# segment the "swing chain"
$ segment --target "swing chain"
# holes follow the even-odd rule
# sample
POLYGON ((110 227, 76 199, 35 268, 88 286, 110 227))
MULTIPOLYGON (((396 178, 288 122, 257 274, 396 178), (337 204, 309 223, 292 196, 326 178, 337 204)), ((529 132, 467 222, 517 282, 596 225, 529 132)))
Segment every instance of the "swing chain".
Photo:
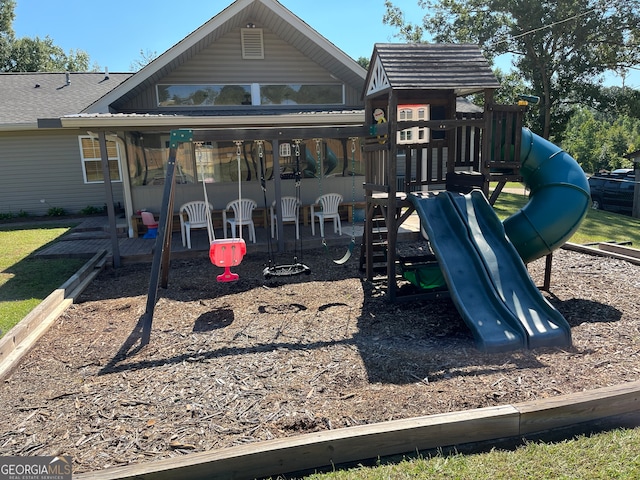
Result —
MULTIPOLYGON (((319 192, 319 196, 323 196, 322 173, 322 162, 321 155, 322 151, 321 146, 322 138, 315 138, 314 140, 316 144, 316 155, 318 164, 318 168, 317 172, 318 176, 319 192)), ((324 243, 324 238, 323 241, 324 243)))
POLYGON ((257 144, 259 161, 260 162, 261 174, 260 180, 261 184, 261 188, 264 193, 266 193, 266 189, 265 168, 263 162, 264 151, 263 150, 263 146, 264 140, 256 140, 255 143, 257 144))
POLYGON ((355 162, 356 142, 358 139, 358 137, 351 137, 350 139, 351 141, 352 165, 351 177, 352 175, 352 241, 355 241, 355 204, 356 198, 355 175, 355 162))
POLYGON ((293 139, 294 145, 294 154, 296 158, 295 184, 295 188, 298 189, 301 185, 301 178, 299 162, 300 162, 300 151, 301 153, 300 147, 301 139, 293 139))

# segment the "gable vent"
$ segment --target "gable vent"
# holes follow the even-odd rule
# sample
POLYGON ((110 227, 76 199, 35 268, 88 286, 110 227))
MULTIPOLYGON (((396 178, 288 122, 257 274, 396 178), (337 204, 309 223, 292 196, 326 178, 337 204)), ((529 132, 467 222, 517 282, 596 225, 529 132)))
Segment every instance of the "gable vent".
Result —
POLYGON ((241 28, 242 54, 242 59, 264 59, 263 31, 259 28, 241 28))

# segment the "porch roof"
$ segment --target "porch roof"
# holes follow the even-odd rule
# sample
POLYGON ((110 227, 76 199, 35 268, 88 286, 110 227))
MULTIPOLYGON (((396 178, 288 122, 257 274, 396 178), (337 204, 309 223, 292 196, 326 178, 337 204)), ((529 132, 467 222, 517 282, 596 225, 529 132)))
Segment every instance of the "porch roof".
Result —
POLYGON ((38 119, 38 128, 101 129, 136 130, 190 128, 214 128, 227 129, 250 128, 315 127, 331 127, 362 125, 364 121, 364 110, 325 110, 311 111, 278 111, 268 110, 245 112, 238 111, 212 112, 208 115, 206 111, 188 112, 178 115, 149 114, 129 113, 125 114, 119 113, 88 113, 68 115, 56 118, 38 119))

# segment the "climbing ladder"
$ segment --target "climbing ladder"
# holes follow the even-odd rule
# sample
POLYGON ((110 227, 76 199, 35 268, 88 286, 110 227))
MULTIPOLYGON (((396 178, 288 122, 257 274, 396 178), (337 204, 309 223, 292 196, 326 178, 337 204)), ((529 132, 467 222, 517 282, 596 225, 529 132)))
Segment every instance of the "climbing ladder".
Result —
POLYGON ((372 204, 370 207, 372 211, 371 220, 371 229, 364 229, 360 251, 360 256, 359 267, 361 271, 365 272, 367 263, 367 242, 370 236, 371 240, 372 254, 371 253, 372 267, 374 272, 385 273, 387 268, 388 242, 388 231, 384 214, 380 205, 372 204))

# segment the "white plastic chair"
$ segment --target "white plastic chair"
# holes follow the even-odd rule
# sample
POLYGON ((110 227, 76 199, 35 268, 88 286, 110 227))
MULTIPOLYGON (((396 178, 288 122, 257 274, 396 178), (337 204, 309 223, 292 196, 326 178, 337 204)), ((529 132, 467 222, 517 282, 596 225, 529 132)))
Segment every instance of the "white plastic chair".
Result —
POLYGON ((206 227, 210 241, 215 239, 214 230, 211 221, 211 213, 213 209, 212 204, 202 201, 194 201, 181 205, 179 218, 180 217, 182 241, 183 246, 187 245, 187 249, 191 249, 191 229, 202 229, 206 227), (210 212, 207 215, 207 204, 210 212), (187 218, 184 218, 185 214, 187 218))
POLYGON ((242 227, 246 225, 249 230, 249 240, 256 244, 255 226, 252 219, 253 211, 257 206, 257 202, 251 199, 243 198, 241 199, 232 201, 228 203, 223 213, 224 237, 227 238, 227 224, 231 226, 232 237, 236 239, 236 226, 240 229, 238 232, 240 237, 242 227), (232 210, 234 216, 231 218, 227 218, 227 212, 232 210))
POLYGON ((315 237, 315 218, 318 218, 321 236, 324 237, 324 222, 329 219, 333 219, 334 233, 338 233, 342 236, 341 223, 338 208, 343 199, 342 195, 335 193, 330 193, 320 196, 315 200, 315 204, 320 206, 320 210, 315 212, 315 205, 311 205, 310 210, 312 233, 315 237))
MULTIPOLYGON (((290 196, 281 197, 281 206, 282 222, 295 222, 296 232, 296 239, 299 239, 299 209, 301 202, 296 197, 290 196)), ((271 228, 271 237, 273 238, 276 236, 277 232, 276 226, 277 222, 276 201, 274 200, 270 208, 271 228)))

